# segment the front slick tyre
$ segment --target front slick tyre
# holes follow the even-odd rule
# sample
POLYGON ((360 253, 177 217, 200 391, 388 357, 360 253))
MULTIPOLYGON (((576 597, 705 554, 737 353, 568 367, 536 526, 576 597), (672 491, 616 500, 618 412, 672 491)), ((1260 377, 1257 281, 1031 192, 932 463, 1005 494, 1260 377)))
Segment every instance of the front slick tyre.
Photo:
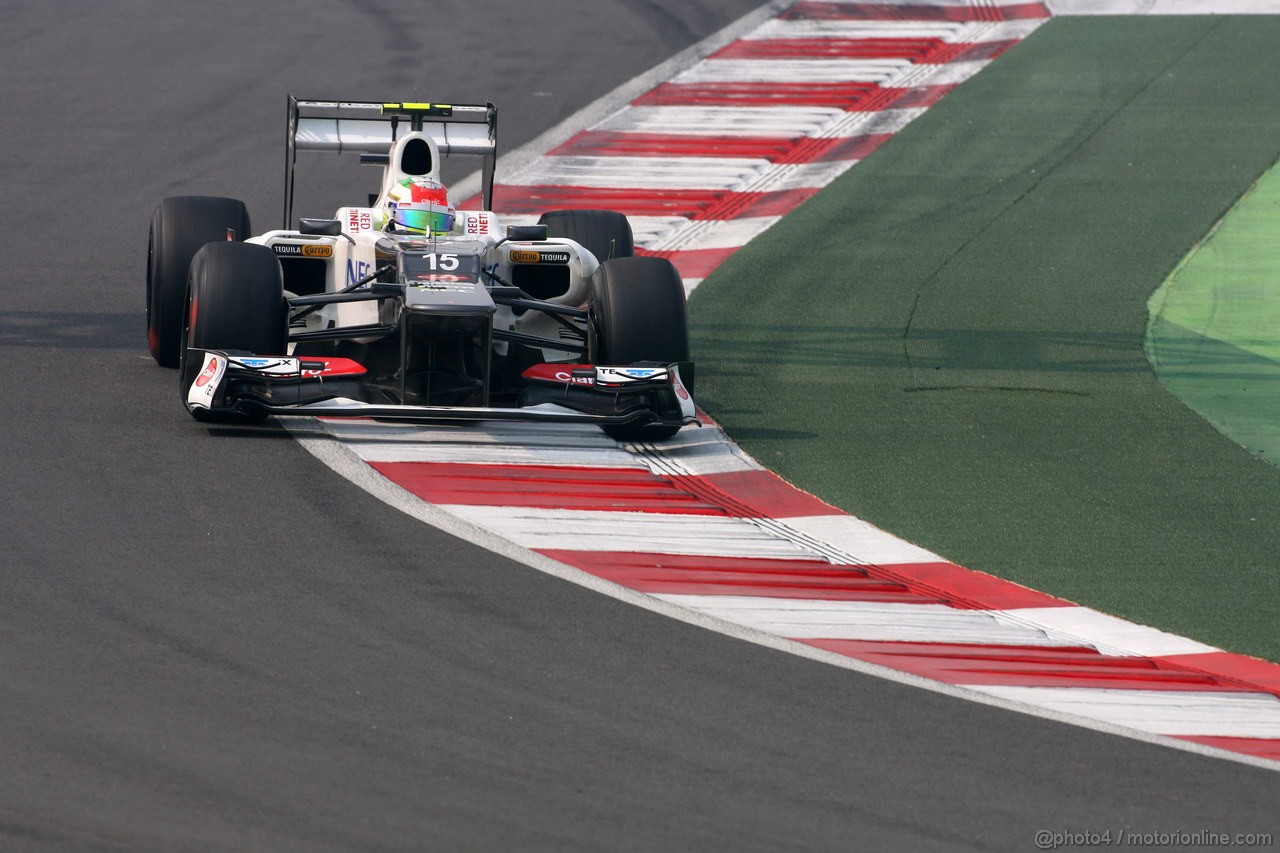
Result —
MULTIPOLYGON (((641 362, 673 363, 689 361, 686 300, 682 281, 675 267, 665 258, 634 256, 603 262, 592 279, 589 302, 589 312, 593 338, 593 362, 597 364, 623 366, 641 362)), ((670 438, 679 431, 680 426, 641 425, 603 426, 608 435, 620 441, 649 441, 670 438)), ((685 385, 692 394, 692 376, 685 385)))
POLYGON ((281 268, 272 249, 260 245, 234 242, 208 243, 197 252, 191 263, 183 338, 187 344, 181 351, 180 394, 190 413, 199 420, 262 420, 266 415, 253 413, 225 418, 187 405, 187 392, 203 367, 202 358, 188 358, 188 351, 215 350, 278 356, 286 354, 288 329, 281 268))

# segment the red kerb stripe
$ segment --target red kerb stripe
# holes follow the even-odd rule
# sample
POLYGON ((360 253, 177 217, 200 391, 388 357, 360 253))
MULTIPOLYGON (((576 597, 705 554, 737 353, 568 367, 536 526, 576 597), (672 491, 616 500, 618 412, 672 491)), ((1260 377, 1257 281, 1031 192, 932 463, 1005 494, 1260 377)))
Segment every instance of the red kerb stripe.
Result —
POLYGON ((863 38, 807 37, 799 38, 744 39, 730 43, 710 56, 710 60, 847 58, 852 59, 908 59, 916 63, 945 43, 941 38, 863 38))
POLYGON ((1020 585, 1010 581, 948 562, 933 562, 902 566, 893 566, 884 570, 896 574, 907 573, 912 581, 932 589, 944 590, 952 605, 959 608, 987 610, 999 610, 1044 607, 1076 606, 1073 603, 1020 585))
MULTIPOLYGON (((957 589, 936 582, 958 574, 979 575, 949 563, 916 563, 887 566, 833 564, 819 559, 797 560, 709 556, 686 556, 633 552, 545 550, 544 555, 639 591, 691 594, 748 595, 825 600, 857 599, 942 604, 960 609, 973 608, 972 587, 957 589)), ((1004 589, 1005 601, 1036 606, 1064 602, 1011 584, 1007 586, 1026 594, 1019 598, 1004 589)), ((980 575, 998 591, 999 579, 980 575)))
POLYGON ((993 59, 1017 41, 1013 40, 967 43, 951 43, 939 38, 860 38, 856 39, 813 37, 746 40, 733 42, 712 55, 711 59, 745 59, 770 60, 827 58, 860 59, 905 59, 917 64, 941 64, 957 61, 976 61, 993 59))
POLYGON ((1280 762, 1280 739, 1210 736, 1191 736, 1181 735, 1179 739, 1236 752, 1280 762))
POLYGON ((392 481, 430 503, 490 506, 511 506, 592 511, 636 511, 725 516, 726 511, 675 485, 672 480, 656 476, 644 469, 501 465, 423 462, 370 462, 371 466, 392 481))
POLYGON ((869 81, 851 81, 814 83, 771 81, 744 81, 738 82, 664 83, 635 100, 634 106, 646 107, 663 106, 713 106, 736 107, 763 106, 814 106, 850 110, 865 102, 881 88, 876 83, 869 81))
POLYGON ((1270 692, 1280 697, 1280 664, 1239 654, 1222 651, 1204 653, 1166 656, 1162 659, 1172 664, 1205 671, 1221 678, 1234 679, 1243 684, 1254 685, 1270 692))
POLYGON ((818 559, 781 559, 596 551, 548 550, 540 553, 626 587, 652 594, 740 595, 815 600, 848 600, 924 604, 946 604, 942 600, 898 581, 873 575, 862 567, 832 564, 818 559))
POLYGON ((782 20, 906 20, 959 22, 974 21, 992 21, 1049 18, 1051 13, 1046 4, 1037 2, 1020 3, 1001 6, 937 6, 921 4, 902 4, 823 2, 819 0, 796 3, 777 17, 782 20))
POLYGON ((717 204, 725 193, 711 190, 677 190, 621 189, 550 185, 544 186, 500 185, 495 188, 495 206, 498 211, 509 214, 536 214, 555 209, 610 209, 629 215, 674 216, 694 217, 717 204))
POLYGON ((883 87, 871 82, 800 82, 745 81, 741 82, 663 83, 636 101, 639 106, 755 107, 760 106, 821 107, 860 112, 872 112, 890 108, 922 107, 930 105, 957 84, 945 84, 916 87, 883 87))
POLYGON ((383 462, 368 463, 384 476, 432 503, 448 504, 528 506, 612 510, 638 510, 769 518, 842 514, 840 510, 788 484, 772 472, 760 470, 720 473, 701 476, 660 476, 641 468, 535 465, 500 465, 444 462, 383 462))
POLYGON ((777 160, 777 164, 797 164, 819 162, 839 162, 860 160, 871 154, 878 147, 890 138, 891 134, 885 133, 839 138, 823 138, 809 139, 796 146, 785 156, 777 160))
POLYGON ((729 219, 747 216, 781 216, 818 191, 814 187, 770 192, 734 192, 711 190, 685 190, 636 188, 624 189, 571 186, 536 186, 502 185, 495 190, 496 208, 504 214, 535 214, 554 209, 608 209, 635 216, 683 216, 695 219, 729 219))
POLYGON ((843 511, 790 484, 771 471, 759 469, 708 474, 695 477, 679 477, 674 479, 685 484, 685 488, 705 494, 713 494, 717 503, 736 507, 735 514, 750 517, 784 519, 788 517, 799 517, 825 515, 843 515, 843 511))
POLYGON ((801 642, 861 660, 952 684, 1037 686, 1186 691, 1245 691, 1249 688, 1152 658, 1107 656, 1087 647, 1041 647, 980 644, 918 643, 833 639, 806 639, 801 642))
POLYGON ((800 138, 765 137, 704 136, 672 134, 602 131, 583 131, 548 153, 553 156, 675 156, 684 157, 695 156, 741 158, 757 158, 775 160, 783 156, 795 146, 800 138))
POLYGON ((664 257, 669 259, 683 278, 704 278, 720 265, 732 254, 737 251, 737 247, 690 250, 675 250, 653 251, 636 246, 635 253, 642 256, 664 257))

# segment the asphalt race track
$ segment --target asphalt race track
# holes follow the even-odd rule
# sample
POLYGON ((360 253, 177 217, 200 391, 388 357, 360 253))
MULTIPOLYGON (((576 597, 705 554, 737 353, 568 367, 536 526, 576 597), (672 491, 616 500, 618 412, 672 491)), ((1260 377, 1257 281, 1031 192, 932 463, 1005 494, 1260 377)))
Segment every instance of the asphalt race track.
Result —
MULTIPOLYGON (((143 295, 147 221, 158 199, 175 193, 242 196, 261 231, 279 222, 285 95, 497 102, 501 145, 508 150, 755 7, 753 0, 599 0, 591 4, 493 1, 162 4, 153 0, 100 3, 9 2, 0 36, 5 229, 0 234, 0 425, 5 436, 0 542, 0 849, 734 849, 1032 849, 1036 832, 1266 831, 1280 790, 1278 774, 956 700, 752 646, 607 599, 448 537, 392 510, 329 471, 279 428, 211 429, 188 419, 177 398, 175 373, 157 368, 145 351, 143 295)), ((332 186, 317 214, 367 191, 372 174, 332 186)))

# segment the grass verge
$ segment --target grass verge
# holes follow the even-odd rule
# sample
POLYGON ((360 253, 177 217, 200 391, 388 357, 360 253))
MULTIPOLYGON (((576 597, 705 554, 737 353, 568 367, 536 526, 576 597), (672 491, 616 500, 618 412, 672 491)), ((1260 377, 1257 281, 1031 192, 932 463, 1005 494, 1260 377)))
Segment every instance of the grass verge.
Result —
POLYGON ((858 166, 734 256, 698 287, 691 304, 701 401, 744 448, 794 483, 874 523, 958 562, 1100 609, 1238 651, 1280 661, 1274 614, 1280 595, 1280 474, 1220 434, 1156 382, 1142 350, 1150 294, 1280 153, 1279 17, 1056 18, 946 98, 858 166))

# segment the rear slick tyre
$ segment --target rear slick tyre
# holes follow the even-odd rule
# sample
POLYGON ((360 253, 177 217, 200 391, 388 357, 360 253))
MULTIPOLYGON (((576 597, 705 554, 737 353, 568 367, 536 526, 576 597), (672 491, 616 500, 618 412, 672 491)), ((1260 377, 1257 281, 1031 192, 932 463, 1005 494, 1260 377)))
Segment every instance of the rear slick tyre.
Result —
POLYGON ((563 238, 573 240, 588 249, 600 263, 612 259, 634 256, 633 232, 625 215, 614 211, 602 210, 557 210, 543 213, 537 223, 547 225, 547 238, 563 238))
POLYGON ((251 234, 248 212, 243 202, 230 198, 195 196, 165 198, 153 213, 149 235, 146 294, 148 348, 156 363, 165 367, 180 366, 186 292, 190 264, 197 251, 207 243, 216 241, 243 240, 251 234))

